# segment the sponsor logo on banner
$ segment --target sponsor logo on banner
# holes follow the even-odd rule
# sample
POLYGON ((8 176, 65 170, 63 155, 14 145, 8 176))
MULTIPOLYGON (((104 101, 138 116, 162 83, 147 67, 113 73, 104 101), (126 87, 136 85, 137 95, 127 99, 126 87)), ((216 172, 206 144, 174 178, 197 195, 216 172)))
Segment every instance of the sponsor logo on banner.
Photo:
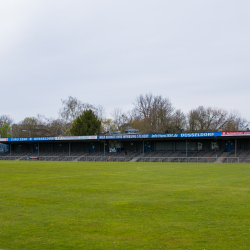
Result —
POLYGON ((189 137, 187 138, 192 137, 210 137, 217 136, 221 136, 221 132, 213 132, 209 133, 211 132, 205 133, 205 132, 203 133, 185 133, 181 134, 181 137, 189 137))
POLYGON ((84 140, 97 139, 97 136, 66 136, 62 137, 56 137, 56 140, 84 140))
POLYGON ((80 139, 89 140, 93 140, 97 139, 97 136, 80 136, 80 139))
POLYGON ((178 137, 178 134, 152 134, 151 138, 174 138, 178 137))
POLYGON ((133 139, 134 137, 134 139, 138 137, 135 135, 123 135, 123 137, 121 138, 126 139, 133 139))
POLYGON ((149 138, 149 135, 147 134, 143 134, 141 135, 137 135, 137 138, 149 138))
POLYGON ((0 138, 0 141, 8 141, 8 139, 6 138, 0 138))
POLYGON ((37 137, 33 138, 27 138, 31 141, 46 141, 55 140, 55 137, 37 137))
POLYGON ((109 135, 104 137, 106 137, 106 139, 122 139, 122 135, 116 136, 109 135))
POLYGON ((71 140, 80 139, 80 136, 65 136, 61 137, 56 137, 56 140, 71 140))
MULTIPOLYGON (((23 142, 28 141, 28 138, 11 138, 11 141, 25 141, 23 142)), ((29 141, 31 139, 33 138, 29 138, 29 141)))
POLYGON ((250 136, 250 131, 239 131, 237 132, 222 132, 222 136, 250 136))
POLYGON ((16 142, 20 142, 35 141, 47 141, 56 140, 56 138, 54 137, 35 137, 33 138, 10 138, 6 140, 9 141, 16 142))

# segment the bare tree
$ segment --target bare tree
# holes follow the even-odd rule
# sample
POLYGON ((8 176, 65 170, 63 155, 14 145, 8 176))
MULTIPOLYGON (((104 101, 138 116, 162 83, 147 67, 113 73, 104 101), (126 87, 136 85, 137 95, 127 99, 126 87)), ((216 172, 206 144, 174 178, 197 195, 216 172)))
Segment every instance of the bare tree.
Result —
POLYGON ((77 98, 70 96, 69 95, 68 99, 62 100, 62 107, 59 111, 60 118, 65 120, 66 123, 70 123, 71 122, 79 116, 85 111, 91 109, 98 118, 99 119, 101 120, 103 118, 105 111, 104 107, 100 105, 98 106, 97 107, 88 103, 84 103, 77 99, 77 98))
MULTIPOLYGON (((210 108, 206 108, 203 106, 199 106, 199 107, 190 111, 188 115, 188 131, 191 132, 201 132, 210 131, 215 130, 213 131, 218 131, 218 124, 217 126, 213 126, 214 123, 218 123, 218 121, 216 121, 217 114, 221 113, 225 116, 223 120, 225 123, 227 114, 226 110, 225 113, 218 111, 220 110, 215 110, 209 107, 210 108)), ((223 127, 223 124, 219 124, 222 125, 223 127)))
POLYGON ((103 119, 105 114, 105 108, 101 105, 99 105, 96 107, 93 106, 93 110, 94 114, 98 117, 99 120, 103 119))
POLYGON ((226 110, 217 108, 210 108, 212 107, 205 108, 204 106, 200 106, 196 109, 194 109, 190 111, 187 117, 188 119, 188 131, 190 132, 194 132, 217 131, 231 131, 246 130, 249 124, 246 119, 240 117, 238 113, 234 112, 229 114, 226 110))
POLYGON ((66 123, 63 119, 51 119, 49 123, 47 125, 47 130, 49 134, 48 136, 56 136, 65 135, 69 132, 66 132, 70 129, 71 125, 70 123, 66 123))
POLYGON ((70 122, 83 113, 83 111, 89 109, 96 110, 96 108, 92 105, 87 103, 83 103, 76 98, 71 96, 69 96, 68 99, 64 100, 61 100, 62 102, 63 107, 60 109, 59 114, 66 122, 70 122))
POLYGON ((0 117, 0 127, 2 127, 6 124, 8 124, 10 127, 13 123, 15 121, 11 118, 9 118, 11 117, 7 115, 3 115, 1 116, 0 117))
POLYGON ((150 93, 151 94, 146 94, 145 96, 141 95, 137 97, 134 106, 135 115, 137 122, 141 121, 144 125, 144 128, 142 132, 153 133, 165 133, 168 128, 171 127, 171 121, 173 110, 172 104, 171 103, 168 98, 164 98, 161 96, 154 96, 150 93))
POLYGON ((173 133, 180 133, 186 130, 187 123, 187 119, 184 113, 179 109, 177 111, 176 109, 171 118, 171 125, 168 130, 168 132, 173 133))
POLYGON ((226 124, 223 127, 223 131, 243 131, 247 130, 249 126, 249 122, 244 118, 243 119, 237 111, 232 111, 228 116, 226 124))
POLYGON ((26 118, 22 121, 17 124, 12 125, 12 132, 14 137, 46 137, 64 135, 71 125, 70 123, 66 123, 65 120, 61 119, 47 118, 45 116, 38 114, 37 118, 33 117, 30 117, 26 118))
POLYGON ((38 132, 38 128, 39 122, 37 118, 33 117, 26 117, 26 118, 17 124, 13 124, 12 129, 13 137, 32 137, 39 136, 38 132))
POLYGON ((41 131, 41 136, 55 136, 64 135, 69 128, 70 128, 71 124, 66 122, 64 119, 56 118, 58 119, 50 118, 46 118, 45 116, 39 115, 38 116, 39 124, 43 127, 43 131, 41 131))
POLYGON ((116 130, 120 130, 121 132, 125 132, 125 130, 129 125, 129 113, 125 113, 121 108, 115 108, 111 114, 111 115, 113 118, 113 122, 116 128, 116 130))

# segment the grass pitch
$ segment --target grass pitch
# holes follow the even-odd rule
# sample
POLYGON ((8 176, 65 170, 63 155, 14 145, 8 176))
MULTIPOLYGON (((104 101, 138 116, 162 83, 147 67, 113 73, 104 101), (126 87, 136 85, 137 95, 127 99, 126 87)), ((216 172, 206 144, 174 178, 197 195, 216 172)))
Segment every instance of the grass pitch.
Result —
POLYGON ((107 249, 205 249, 250 249, 250 164, 219 164, 163 163, 112 163, 90 162, 34 162, 0 161, 0 250, 47 250, 54 249, 58 250, 107 249))

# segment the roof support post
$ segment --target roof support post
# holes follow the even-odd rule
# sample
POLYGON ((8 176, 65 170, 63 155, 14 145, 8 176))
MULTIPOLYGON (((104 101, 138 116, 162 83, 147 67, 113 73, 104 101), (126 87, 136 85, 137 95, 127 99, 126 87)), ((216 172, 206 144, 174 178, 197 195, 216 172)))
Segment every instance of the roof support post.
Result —
POLYGON ((69 155, 70 157, 71 149, 71 145, 69 141, 69 155))
POLYGON ((235 159, 237 156, 237 139, 235 137, 235 159))
POLYGON ((40 154, 40 145, 38 141, 38 158, 40 154))
POLYGON ((143 159, 144 157, 144 138, 143 140, 143 159))
POLYGON ((187 160, 187 139, 186 141, 186 162, 187 160))

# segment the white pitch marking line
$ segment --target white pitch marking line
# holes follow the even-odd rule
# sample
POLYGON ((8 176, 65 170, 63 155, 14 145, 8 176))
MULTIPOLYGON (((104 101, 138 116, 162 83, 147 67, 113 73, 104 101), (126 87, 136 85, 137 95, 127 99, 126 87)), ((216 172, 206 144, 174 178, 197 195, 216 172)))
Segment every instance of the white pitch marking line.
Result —
POLYGON ((78 175, 64 176, 53 177, 41 178, 42 179, 55 179, 64 178, 77 177, 81 177, 89 175, 93 175, 91 174, 85 174, 83 175, 78 175))
POLYGON ((136 168, 140 171, 148 171, 150 170, 145 170, 141 169, 138 167, 136 168))

